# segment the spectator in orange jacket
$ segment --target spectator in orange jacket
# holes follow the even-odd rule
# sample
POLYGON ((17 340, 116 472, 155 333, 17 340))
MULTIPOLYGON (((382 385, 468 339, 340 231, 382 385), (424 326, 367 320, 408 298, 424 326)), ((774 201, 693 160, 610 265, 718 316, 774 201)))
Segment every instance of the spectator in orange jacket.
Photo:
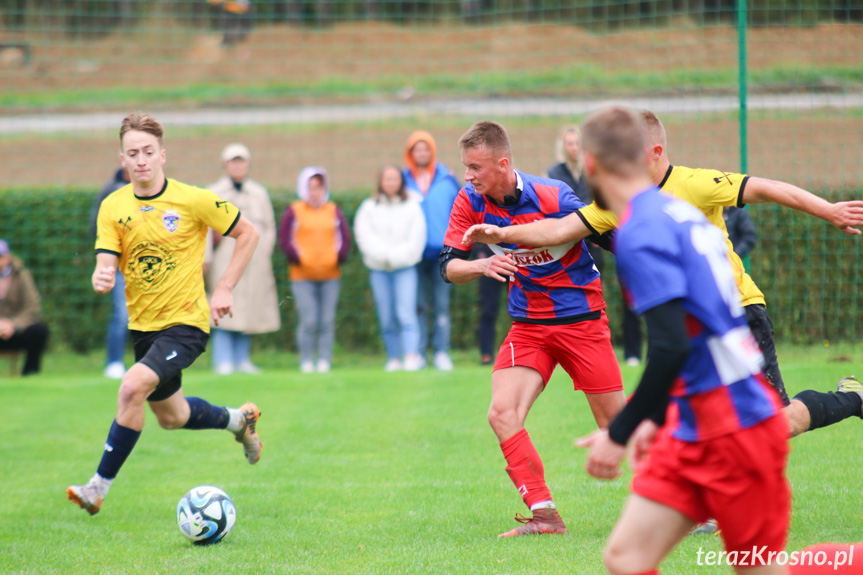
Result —
POLYGON ((303 373, 330 371, 335 333, 335 313, 339 295, 341 269, 350 248, 350 230, 341 209, 329 199, 329 179, 325 169, 317 165, 302 169, 297 184, 299 200, 290 205, 284 214, 279 232, 280 244, 290 264, 290 277, 293 295, 298 315, 297 338, 301 364, 300 368, 303 373), (313 360, 316 346, 318 356, 317 363, 313 360))

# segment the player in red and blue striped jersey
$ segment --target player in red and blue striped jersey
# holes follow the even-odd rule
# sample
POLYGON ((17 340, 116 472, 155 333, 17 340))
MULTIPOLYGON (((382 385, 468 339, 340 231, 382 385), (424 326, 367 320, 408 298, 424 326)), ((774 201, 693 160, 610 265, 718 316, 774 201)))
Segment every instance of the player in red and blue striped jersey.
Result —
POLYGON ((466 183, 455 200, 440 260, 443 279, 461 285, 485 276, 510 283, 508 307, 514 322, 497 356, 492 377, 492 398, 488 417, 506 459, 508 474, 532 513, 532 518, 515 517, 523 524, 500 536, 567 532, 545 481, 542 463, 524 426, 525 418, 559 363, 573 379, 575 389, 584 391, 598 426, 605 427, 624 405, 620 371, 611 343, 599 274, 582 240, 555 247, 500 244, 491 246, 494 256, 468 261, 471 245, 463 243, 464 234, 474 224, 489 223, 499 226, 512 226, 547 218, 560 218, 584 206, 565 183, 526 174, 513 169, 510 143, 505 128, 494 122, 478 122, 459 139, 466 183))
MULTIPOLYGON (((657 575, 660 562, 694 525, 713 516, 718 522, 728 552, 739 559, 757 549, 777 553, 784 550, 790 516, 790 490, 785 477, 789 430, 779 395, 763 376, 763 354, 749 329, 722 232, 690 204, 661 193, 648 176, 645 150, 646 132, 642 119, 627 109, 616 107, 595 113, 581 126, 585 171, 599 206, 613 211, 622 221, 614 245, 621 281, 634 310, 644 316, 648 330, 648 360, 636 393, 608 428, 578 442, 591 449, 587 466, 589 474, 602 478, 616 477, 628 443, 634 444, 635 477, 630 498, 611 536, 605 554, 607 570, 612 574, 657 575)), ((783 565, 740 562, 735 570, 753 575, 786 573, 783 565)))

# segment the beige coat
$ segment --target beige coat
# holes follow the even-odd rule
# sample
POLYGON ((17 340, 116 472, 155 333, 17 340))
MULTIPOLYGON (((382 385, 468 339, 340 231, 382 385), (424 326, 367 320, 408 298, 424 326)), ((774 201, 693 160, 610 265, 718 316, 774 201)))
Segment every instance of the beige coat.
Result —
MULTIPOLYGON (((276 240, 276 227, 273 207, 267 190, 260 184, 248 178, 243 184, 241 192, 237 192, 231 179, 226 176, 207 187, 221 198, 234 204, 239 210, 260 232, 260 239, 255 252, 244 274, 233 290, 233 317, 226 316, 220 320, 218 328, 251 334, 272 332, 280 329, 280 320, 277 289, 272 268, 272 254, 276 240)), ((210 295, 229 264, 236 241, 232 238, 218 236, 218 244, 214 249, 207 276, 207 284, 210 295)))

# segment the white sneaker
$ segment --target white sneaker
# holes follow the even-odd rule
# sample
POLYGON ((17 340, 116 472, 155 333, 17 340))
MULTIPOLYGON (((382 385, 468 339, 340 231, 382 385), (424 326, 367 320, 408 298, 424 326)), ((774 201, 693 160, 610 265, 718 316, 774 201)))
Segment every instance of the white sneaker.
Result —
POLYGON ((249 374, 256 375, 261 373, 260 369, 249 360, 243 362, 237 367, 237 371, 245 374, 249 374))
POLYGON ((305 361, 301 362, 300 369, 301 373, 307 374, 314 373, 315 366, 312 361, 305 361))
POLYGON ((100 511, 104 497, 99 491, 98 487, 91 481, 84 485, 71 485, 66 491, 68 500, 78 504, 81 508, 87 511, 90 515, 94 515, 100 511))
POLYGON ((448 353, 440 351, 435 353, 433 362, 436 369, 443 371, 452 371, 454 367, 453 363, 448 353))
POLYGON ((386 363, 384 367, 385 372, 394 372, 403 370, 402 362, 398 359, 392 358, 394 359, 389 359, 386 363))
POLYGON ((410 372, 415 372, 420 370, 424 368, 424 363, 419 355, 414 354, 405 356, 404 363, 404 370, 410 372))
POLYGON ((230 375, 234 373, 234 368, 232 364, 227 362, 223 362, 216 365, 214 372, 219 375, 225 376, 230 375))
POLYGON ((124 377, 126 370, 122 362, 112 362, 106 366, 103 373, 104 377, 111 379, 121 379, 124 377))
POLYGON ((638 367, 640 364, 640 359, 636 357, 630 357, 625 360, 625 362, 626 366, 631 367, 638 367))
POLYGON ((330 371, 331 365, 329 361, 325 360, 318 360, 316 367, 316 371, 319 373, 326 373, 330 371))

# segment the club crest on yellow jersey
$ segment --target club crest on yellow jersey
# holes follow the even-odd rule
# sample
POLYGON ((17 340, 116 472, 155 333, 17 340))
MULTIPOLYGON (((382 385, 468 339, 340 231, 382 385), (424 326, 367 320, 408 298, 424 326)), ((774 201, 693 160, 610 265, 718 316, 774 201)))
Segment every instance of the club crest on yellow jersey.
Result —
POLYGON ((168 210, 170 211, 166 211, 162 217, 163 223, 165 228, 168 232, 173 233, 179 228, 180 216, 179 212, 172 210, 168 210))

